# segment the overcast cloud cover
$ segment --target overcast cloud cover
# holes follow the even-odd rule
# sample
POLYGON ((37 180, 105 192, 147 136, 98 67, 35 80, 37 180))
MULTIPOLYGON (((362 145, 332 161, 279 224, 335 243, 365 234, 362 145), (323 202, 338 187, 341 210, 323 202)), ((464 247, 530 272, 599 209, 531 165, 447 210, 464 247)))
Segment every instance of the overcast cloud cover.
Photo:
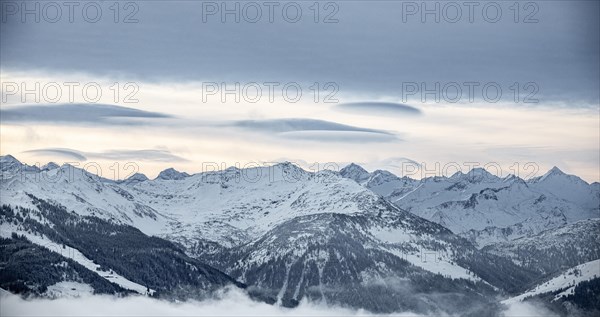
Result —
MULTIPOLYGON (((54 23, 21 23, 19 19, 9 17, 0 30, 2 67, 8 69, 87 72, 97 75, 125 74, 149 81, 256 81, 337 82, 343 91, 363 93, 373 96, 397 94, 402 82, 436 82, 493 81, 509 85, 514 82, 537 82, 544 100, 570 101, 572 106, 597 105, 600 69, 599 52, 598 1, 538 1, 537 23, 514 23, 512 13, 506 3, 502 4, 502 18, 496 23, 485 22, 479 7, 470 24, 466 17, 457 22, 422 23, 419 15, 409 16, 403 21, 401 1, 338 1, 337 23, 314 23, 307 4, 302 6, 305 17, 296 23, 287 23, 278 15, 272 24, 265 18, 256 23, 221 23, 220 15, 208 16, 203 23, 202 1, 140 1, 135 23, 114 23, 113 18, 103 18, 96 23, 87 23, 80 18, 71 23, 66 18, 54 23)), ((104 15, 111 15, 109 8, 104 8, 104 15)))
MULTIPOLYGON (((230 166, 238 162, 270 161, 283 157, 310 162, 360 162, 374 169, 385 168, 392 157, 404 157, 422 164, 458 162, 499 163, 504 167, 502 177, 507 175, 511 166, 535 162, 539 167, 537 177, 555 165, 590 182, 599 181, 600 147, 598 134, 600 102, 600 4, 596 1, 537 1, 536 23, 521 23, 528 11, 522 9, 519 22, 515 24, 510 2, 500 2, 503 17, 496 23, 486 22, 482 14, 483 1, 476 9, 471 24, 466 16, 468 8, 462 6, 463 17, 458 23, 435 22, 431 16, 423 23, 419 14, 403 17, 402 1, 337 1, 336 23, 321 23, 329 11, 323 11, 315 24, 309 2, 300 2, 304 15, 297 24, 283 21, 280 10, 271 24, 265 12, 258 23, 222 21, 218 14, 203 18, 201 1, 139 1, 134 23, 115 23, 108 2, 102 2, 103 16, 97 23, 86 23, 79 13, 71 24, 65 14, 57 23, 22 23, 20 14, 7 16, 0 30, 1 81, 32 84, 54 82, 101 83, 104 92, 99 101, 84 108, 80 92, 73 102, 22 101, 18 94, 9 96, 0 109, 2 128, 0 153, 18 155, 31 164, 43 159, 61 161, 63 152, 37 152, 41 149, 70 149, 84 153, 110 153, 117 151, 141 155, 127 158, 144 161, 145 150, 160 149, 173 155, 170 166, 192 173, 204 162, 223 162, 230 166), (419 93, 408 97, 402 83, 425 83, 427 88, 454 82, 498 83, 503 90, 502 101, 485 102, 477 89, 473 103, 467 101, 467 87, 459 103, 423 101, 419 93), (205 82, 225 83, 280 82, 273 102, 264 97, 257 103, 226 101, 217 93, 205 102, 202 89, 205 82), (122 102, 129 91, 123 90, 116 102, 110 88, 116 82, 137 84, 136 103, 122 102), (300 102, 282 101, 280 87, 291 81, 300 84, 303 93, 300 102), (521 102, 530 91, 522 88, 529 82, 535 83, 537 104, 521 102), (511 87, 516 81, 520 87, 520 102, 514 103, 511 87), (313 101, 314 82, 320 87, 319 102, 313 101), (322 102, 333 91, 332 103, 322 102), (334 83, 337 89, 324 89, 327 83, 334 83)), ((140 171, 155 176, 166 164, 140 164, 140 171)), ((118 156, 99 155, 95 158, 110 166, 118 156)), ((2 99, 10 93, 2 90, 2 99)))

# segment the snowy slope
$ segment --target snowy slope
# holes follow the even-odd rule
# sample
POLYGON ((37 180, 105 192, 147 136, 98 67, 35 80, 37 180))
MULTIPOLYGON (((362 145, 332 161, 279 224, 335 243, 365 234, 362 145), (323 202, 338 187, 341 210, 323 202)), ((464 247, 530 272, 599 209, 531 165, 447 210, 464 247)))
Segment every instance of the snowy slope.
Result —
POLYGON ((18 263, 3 257, 3 262, 13 266, 2 281, 3 285, 14 291, 25 290, 37 293, 43 292, 45 287, 60 281, 80 281, 73 277, 58 274, 46 265, 39 268, 41 263, 51 258, 60 258, 80 264, 79 271, 84 270, 84 278, 95 283, 94 290, 114 294, 114 290, 107 289, 106 280, 143 294, 154 289, 161 295, 177 299, 202 298, 223 287, 231 285, 241 287, 242 285, 229 276, 197 259, 188 257, 179 246, 160 238, 147 236, 134 227, 92 216, 82 216, 57 204, 29 195, 30 201, 35 208, 12 207, 7 205, 0 206, 0 227, 3 236, 8 237, 2 241, 4 245, 21 259, 28 269, 24 271, 19 268, 18 263), (34 252, 39 258, 29 256, 18 249, 18 244, 40 245, 55 252, 40 251, 34 252), (23 284, 23 279, 34 283, 23 284))
MULTIPOLYGON (((10 165, 2 167, 4 179, 0 183, 0 191, 3 204, 33 208, 31 200, 26 194, 32 194, 38 198, 56 202, 81 215, 91 215, 106 219, 134 225, 145 233, 152 235, 160 235, 169 219, 155 210, 135 200, 127 190, 114 182, 103 179, 82 169, 66 164, 58 168, 39 171, 35 173, 22 173, 23 164, 17 162, 10 165)), ((6 160, 4 156, 1 160, 6 160)))
POLYGON ((598 210, 600 204, 597 198, 599 193, 598 186, 594 186, 590 185, 577 176, 566 174, 556 167, 554 167, 542 176, 528 181, 529 186, 533 189, 540 192, 548 193, 560 199, 571 202, 575 202, 581 207, 598 210))
POLYGON ((52 299, 70 297, 75 298, 85 296, 93 295, 94 288, 88 284, 78 282, 68 281, 63 281, 54 284, 47 287, 47 292, 43 295, 52 299))
POLYGON ((127 185, 126 190, 132 194, 138 202, 160 212, 170 219, 165 230, 170 233, 169 237, 184 243, 186 239, 203 239, 216 242, 226 247, 238 245, 258 237, 269 229, 282 222, 300 216, 320 212, 353 213, 370 211, 378 196, 353 182, 328 171, 309 173, 289 163, 284 163, 269 167, 264 167, 241 170, 233 168, 220 172, 198 174, 179 180, 166 180, 160 179, 127 185))
MULTIPOLYGON (((391 312, 411 307, 439 313, 441 302, 434 301, 430 291, 456 294, 456 302, 470 301, 486 303, 481 294, 495 294, 496 290, 475 273, 460 265, 474 263, 474 259, 461 259, 461 255, 476 253, 474 247, 442 227, 405 212, 400 211, 382 202, 381 214, 355 214, 325 213, 296 217, 277 226, 255 241, 215 255, 210 263, 219 266, 231 275, 250 285, 258 287, 283 303, 298 301, 303 298, 364 308, 379 312, 391 312)), ((491 268, 495 263, 480 261, 481 266, 502 275, 500 267, 491 268)), ((518 268, 503 262, 506 268, 518 268)), ((477 271, 481 267, 473 266, 477 271)))
POLYGON ((546 293, 562 291, 555 296, 555 300, 563 296, 573 294, 576 286, 583 281, 587 281, 598 278, 600 277, 600 260, 594 260, 571 268, 552 278, 537 285, 524 293, 506 300, 502 302, 508 304, 515 302, 522 301, 529 297, 546 293))
POLYGON ((260 167, 241 170, 232 168, 222 172, 213 172, 191 175, 184 175, 172 169, 167 169, 156 180, 147 180, 143 175, 137 175, 131 180, 118 183, 106 180, 78 168, 68 165, 32 174, 19 172, 23 165, 11 157, 2 157, 8 163, 2 165, 4 178, 0 184, 2 203, 32 208, 28 194, 57 203, 82 215, 90 215, 135 226, 147 234, 161 236, 186 244, 201 240, 211 241, 227 247, 247 242, 259 236, 277 224, 295 217, 318 212, 332 212, 345 213, 368 212, 374 203, 379 199, 377 195, 354 182, 329 171, 309 173, 289 163, 284 163, 268 167, 260 167))

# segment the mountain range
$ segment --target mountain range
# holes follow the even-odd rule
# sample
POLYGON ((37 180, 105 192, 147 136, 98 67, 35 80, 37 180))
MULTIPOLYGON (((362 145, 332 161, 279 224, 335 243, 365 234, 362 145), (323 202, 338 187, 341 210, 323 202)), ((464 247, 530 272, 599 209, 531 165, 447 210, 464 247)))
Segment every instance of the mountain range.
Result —
POLYGON ((508 300, 540 300, 560 314, 595 314, 600 308, 582 299, 590 293, 600 296, 596 275, 584 274, 571 284, 548 288, 539 286, 571 272, 594 269, 600 256, 597 234, 600 227, 600 186, 553 168, 543 176, 526 180, 513 175, 501 179, 480 168, 446 177, 437 176, 417 180, 380 170, 370 173, 354 163, 338 171, 308 172, 289 162, 269 166, 190 174, 168 168, 152 180, 139 173, 121 181, 108 180, 73 166, 50 163, 42 167, 28 166, 9 155, 0 157, 2 209, 0 215, 3 254, 0 273, 0 288, 30 296, 60 296, 63 283, 74 283, 95 292, 125 295, 136 293, 170 299, 205 298, 224 286, 242 288, 255 300, 292 307, 304 299, 385 313, 408 311, 417 313, 497 316, 508 300), (559 293, 560 304, 550 295, 553 291, 559 293))

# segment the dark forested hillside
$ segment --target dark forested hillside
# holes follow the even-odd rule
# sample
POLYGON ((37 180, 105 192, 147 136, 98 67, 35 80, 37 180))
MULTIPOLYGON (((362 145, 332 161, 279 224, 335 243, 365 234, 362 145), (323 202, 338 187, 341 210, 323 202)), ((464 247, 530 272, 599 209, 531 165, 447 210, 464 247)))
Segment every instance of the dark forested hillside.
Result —
POLYGON ((227 285, 245 286, 220 271, 186 255, 182 250, 173 243, 160 238, 147 236, 134 227, 114 223, 92 216, 80 216, 52 203, 30 196, 37 209, 15 208, 5 205, 0 208, 0 219, 4 222, 12 222, 33 233, 44 235, 53 241, 79 250, 83 255, 106 269, 110 269, 132 281, 155 290, 162 296, 204 298, 209 292, 227 285))
POLYGON ((127 294, 131 292, 115 284, 110 282, 76 262, 48 249, 32 243, 25 237, 13 234, 11 238, 0 238, 0 287, 15 293, 26 295, 41 295, 47 291, 47 286, 64 281, 73 281, 88 284, 93 288, 94 293, 105 294, 127 294))

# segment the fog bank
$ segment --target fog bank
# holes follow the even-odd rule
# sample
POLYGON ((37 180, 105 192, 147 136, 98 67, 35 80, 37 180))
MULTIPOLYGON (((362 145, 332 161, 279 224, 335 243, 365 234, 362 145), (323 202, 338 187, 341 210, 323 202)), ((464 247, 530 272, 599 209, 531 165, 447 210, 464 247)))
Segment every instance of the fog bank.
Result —
MULTIPOLYGON (((203 301, 171 302, 140 296, 133 296, 122 298, 104 295, 84 295, 77 297, 65 297, 57 299, 24 299, 18 296, 3 291, 0 297, 0 316, 7 316, 383 316, 385 315, 376 315, 364 310, 358 310, 329 305, 322 303, 314 303, 303 301, 298 307, 291 309, 253 301, 241 291, 233 289, 227 289, 220 292, 217 298, 203 301)), ((504 312, 504 316, 553 316, 550 312, 526 303, 514 303, 504 312)), ((400 312, 385 316, 424 316, 409 312, 400 312)))

